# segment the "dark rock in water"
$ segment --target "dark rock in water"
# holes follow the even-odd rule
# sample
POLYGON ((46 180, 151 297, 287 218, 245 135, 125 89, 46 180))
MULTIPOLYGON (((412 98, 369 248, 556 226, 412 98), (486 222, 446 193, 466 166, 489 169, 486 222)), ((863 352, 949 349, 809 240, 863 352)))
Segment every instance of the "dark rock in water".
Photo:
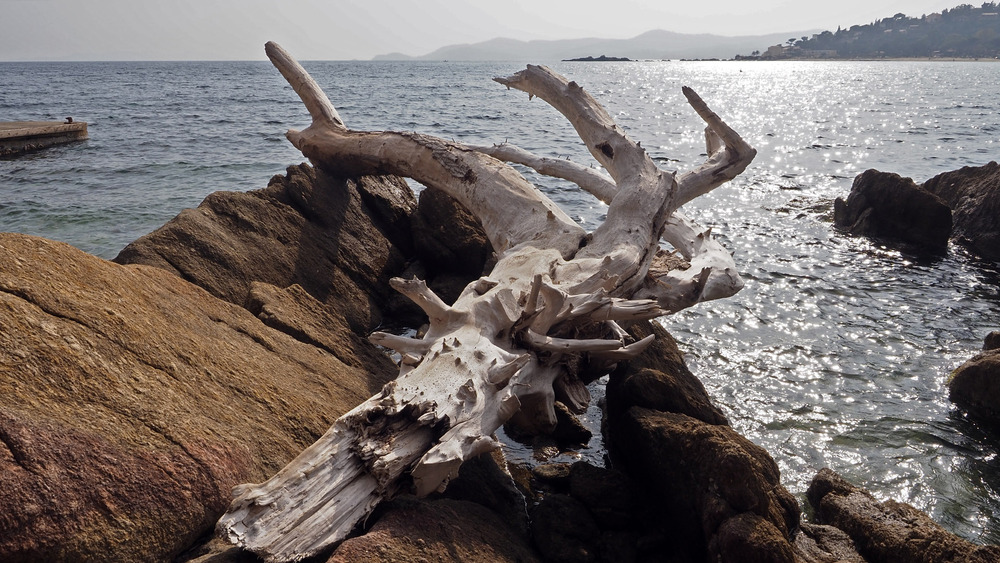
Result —
POLYGON ((936 195, 946 202, 952 210, 954 223, 953 238, 987 260, 1000 261, 1000 163, 991 162, 981 167, 964 167, 959 170, 944 173, 934 177, 923 184, 924 189, 936 195))
POLYGON ((588 444, 593 436, 593 434, 571 411, 563 402, 556 401, 554 405, 557 423, 555 429, 553 430, 552 437, 558 445, 570 447, 584 445, 588 444))
POLYGON ((124 264, 144 264, 163 268, 234 304, 245 306, 253 282, 263 282, 283 289, 296 283, 324 307, 337 310, 355 331, 367 332, 382 321, 382 307, 392 293, 387 280, 403 272, 413 249, 409 217, 416 208, 417 202, 405 181, 394 177, 364 177, 356 181, 332 177, 307 165, 289 166, 286 176, 275 176, 266 189, 248 192, 217 192, 210 195, 195 209, 185 210, 158 230, 129 244, 113 261, 124 264))
POLYGON ((572 464, 569 477, 570 495, 584 504, 603 530, 627 530, 633 527, 633 515, 636 509, 630 481, 627 476, 619 471, 594 466, 584 461, 572 464))
POLYGON ((795 544, 800 560, 804 563, 868 563, 858 552, 853 541, 847 533, 833 526, 806 523, 802 523, 795 539, 795 544))
POLYGON ((835 225, 855 234, 898 240, 904 243, 932 250, 944 250, 949 239, 956 241, 987 260, 1000 261, 1000 164, 991 162, 981 167, 967 167, 937 175, 918 187, 909 179, 890 173, 868 170, 856 178, 847 202, 839 198, 835 202, 835 225), (950 214, 943 211, 942 205, 950 209, 950 214))
POLYGON ((1000 331, 993 331, 985 337, 984 346, 984 351, 989 351, 993 350, 1000 349, 1000 331))
POLYGON ((536 466, 531 469, 532 476, 545 483, 557 486, 565 486, 568 488, 571 469, 573 464, 567 463, 550 463, 536 466))
POLYGON ((346 540, 335 550, 327 563, 410 563, 422 561, 431 561, 443 563, 529 563, 542 561, 523 536, 518 534, 493 512, 476 503, 446 499, 429 501, 403 497, 390 502, 383 515, 366 535, 346 540))
POLYGON ((727 426, 708 424, 683 414, 667 413, 633 406, 615 425, 613 448, 624 461, 624 469, 634 477, 645 501, 654 506, 671 543, 688 552, 692 560, 731 561, 793 561, 792 533, 798 527, 800 512, 795 498, 781 486, 777 466, 767 452, 744 438, 727 426))
POLYGON ((593 517, 582 502, 568 495, 555 494, 542 499, 531 511, 531 529, 535 544, 548 563, 583 563, 600 561, 600 541, 601 531, 593 517))
MULTIPOLYGON (((0 234, 0 443, 0 560, 7 562, 46 561, 169 561, 211 530, 229 504, 233 485, 267 479, 328 429, 334 420, 396 376, 391 361, 372 362, 343 345, 333 355, 264 325, 257 317, 162 269, 114 264, 63 244, 23 235, 0 234)), ((351 337, 333 324, 323 340, 346 342, 351 337)))
POLYGON ((904 178, 896 174, 869 170, 856 177, 847 200, 839 198, 835 201, 834 214, 834 224, 853 234, 894 240, 923 249, 934 251, 946 250, 952 227, 951 210, 942 199, 918 186, 909 178, 904 178))
POLYGON ((889 563, 908 563, 920 561, 939 563, 994 563, 1000 560, 1000 546, 978 546, 944 530, 924 513, 907 504, 891 501, 879 502, 866 491, 854 486, 829 469, 823 469, 815 477, 807 493, 810 504, 814 507, 816 518, 820 523, 832 525, 844 531, 851 537, 859 553, 868 560, 889 563))
POLYGON ((636 339, 655 333, 657 339, 641 356, 613 374, 607 388, 607 441, 617 468, 629 476, 638 507, 641 538, 637 543, 638 559, 656 560, 656 554, 668 550, 675 561, 793 561, 795 550, 790 540, 800 518, 796 499, 780 485, 778 467, 766 452, 732 430, 722 412, 714 406, 700 381, 687 369, 673 339, 658 323, 638 323, 629 330, 636 339))
MULTIPOLYGON (((995 348, 980 353, 964 363, 953 372, 948 382, 949 399, 972 416, 991 425, 1000 428, 1000 349, 995 348)), ((988 339, 987 344, 992 342, 988 339)))

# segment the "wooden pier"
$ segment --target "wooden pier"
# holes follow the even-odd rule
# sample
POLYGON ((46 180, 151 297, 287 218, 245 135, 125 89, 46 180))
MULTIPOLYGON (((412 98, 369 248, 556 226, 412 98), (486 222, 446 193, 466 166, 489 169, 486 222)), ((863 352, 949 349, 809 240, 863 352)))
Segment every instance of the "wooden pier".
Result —
POLYGON ((38 149, 58 144, 88 139, 87 122, 75 122, 68 118, 66 122, 26 121, 0 122, 0 157, 38 149))

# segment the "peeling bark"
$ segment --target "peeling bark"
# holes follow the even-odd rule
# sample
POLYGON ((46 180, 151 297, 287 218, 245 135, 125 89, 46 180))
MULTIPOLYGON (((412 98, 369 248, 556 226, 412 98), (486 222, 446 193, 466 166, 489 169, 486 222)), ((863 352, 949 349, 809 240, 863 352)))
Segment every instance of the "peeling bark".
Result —
POLYGON ((492 434, 512 417, 537 433, 551 432, 556 422, 556 394, 575 411, 585 408, 590 396, 574 371, 581 355, 610 363, 635 357, 652 341, 629 342, 618 324, 654 318, 706 299, 731 295, 742 286, 731 258, 709 235, 675 212, 678 206, 734 177, 750 163, 755 152, 688 88, 684 95, 709 126, 710 158, 702 167, 680 176, 659 169, 642 148, 626 136, 597 101, 576 84, 538 65, 497 81, 541 98, 563 113, 611 178, 578 166, 553 166, 526 153, 508 158, 573 181, 609 203, 607 220, 590 235, 512 168, 480 150, 413 133, 350 131, 310 75, 276 44, 267 43, 268 56, 302 98, 314 121, 308 129, 288 132, 288 139, 317 166, 338 174, 398 174, 452 195, 478 217, 499 257, 492 273, 470 284, 450 306, 418 280, 393 280, 393 287, 414 301, 428 315, 429 327, 420 339, 375 332, 370 340, 401 353, 400 376, 378 394, 339 419, 323 437, 265 483, 237 487, 230 511, 218 523, 219 534, 273 562, 304 559, 345 538, 379 501, 397 495, 409 476, 418 496, 444 489, 463 461, 498 446, 492 434), (673 244, 685 260, 668 260, 660 245, 661 236, 673 244))

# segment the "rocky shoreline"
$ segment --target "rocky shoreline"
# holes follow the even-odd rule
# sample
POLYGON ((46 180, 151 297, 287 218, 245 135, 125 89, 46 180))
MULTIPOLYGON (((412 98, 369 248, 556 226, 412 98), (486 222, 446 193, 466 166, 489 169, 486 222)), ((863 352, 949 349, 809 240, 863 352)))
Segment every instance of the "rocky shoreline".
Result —
MULTIPOLYGON (((256 557, 213 537, 215 522, 227 507, 233 485, 265 480, 321 435, 332 421, 396 376, 396 366, 365 337, 375 326, 419 327, 421 311, 389 290, 390 277, 418 275, 448 302, 487 265, 491 250, 471 216, 449 199, 426 189, 418 199, 398 177, 338 179, 306 165, 297 165, 261 190, 245 193, 219 192, 129 246, 111 263, 63 244, 23 235, 0 233, 0 491, 0 561, 257 561, 256 557)), ((910 505, 880 502, 826 469, 818 473, 809 490, 809 521, 795 497, 781 485, 778 467, 768 453, 736 433, 685 364, 674 340, 657 324, 642 323, 629 328, 634 336, 658 336, 640 358, 619 366, 608 382, 605 415, 608 468, 584 463, 512 467, 494 452, 466 464, 444 493, 420 499, 404 495, 380 507, 357 534, 340 545, 322 561, 734 561, 997 561, 1000 546, 977 546, 947 532, 910 505)), ((575 436, 569 416, 562 418, 556 435, 575 436)))

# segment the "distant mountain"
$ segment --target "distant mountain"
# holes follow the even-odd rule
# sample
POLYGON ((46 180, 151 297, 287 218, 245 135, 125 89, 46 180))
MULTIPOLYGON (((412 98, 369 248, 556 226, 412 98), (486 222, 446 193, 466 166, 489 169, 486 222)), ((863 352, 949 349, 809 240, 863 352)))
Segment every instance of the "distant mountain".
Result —
POLYGON ((372 60, 441 60, 464 61, 549 61, 602 55, 635 59, 732 59, 739 53, 765 49, 769 46, 786 42, 791 37, 798 37, 815 33, 815 30, 765 35, 731 37, 708 34, 686 34, 660 30, 654 30, 630 39, 608 39, 592 38, 561 40, 540 40, 528 41, 500 38, 478 43, 447 46, 422 56, 412 57, 396 53, 377 56, 372 60))

